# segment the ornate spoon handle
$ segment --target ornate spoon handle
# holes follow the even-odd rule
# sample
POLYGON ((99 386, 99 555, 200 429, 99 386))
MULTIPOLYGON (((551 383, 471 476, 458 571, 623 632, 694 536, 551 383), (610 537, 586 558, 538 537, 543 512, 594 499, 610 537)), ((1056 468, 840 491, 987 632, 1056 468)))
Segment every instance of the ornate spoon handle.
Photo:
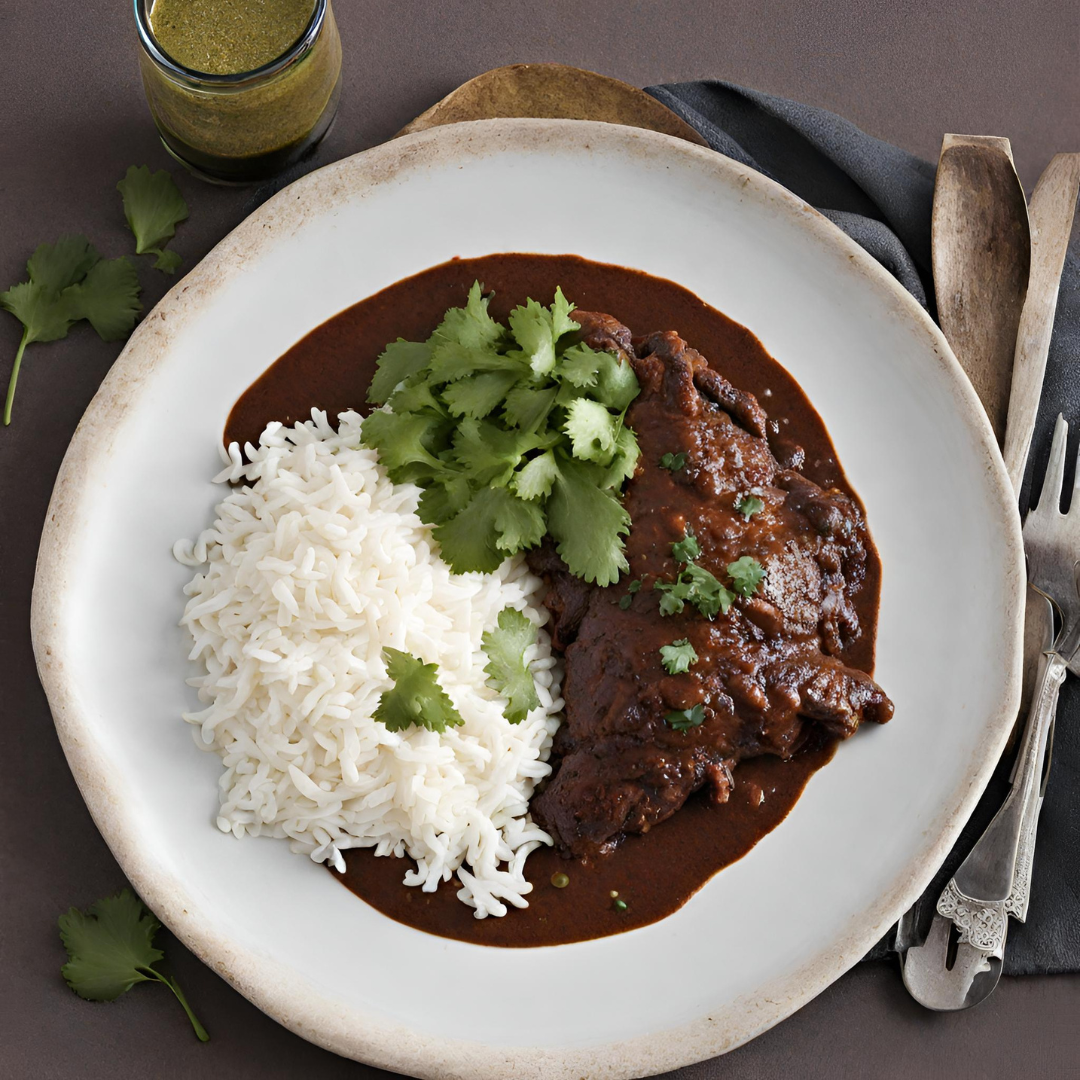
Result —
POLYGON ((939 914, 952 920, 960 933, 960 942, 968 942, 988 955, 1002 957, 1010 903, 1026 913, 1041 784, 1049 733, 1055 716, 1059 690, 1066 674, 1066 662, 1055 652, 1046 652, 1041 658, 1036 692, 1025 729, 1010 792, 1002 806, 945 889, 936 907, 939 914))

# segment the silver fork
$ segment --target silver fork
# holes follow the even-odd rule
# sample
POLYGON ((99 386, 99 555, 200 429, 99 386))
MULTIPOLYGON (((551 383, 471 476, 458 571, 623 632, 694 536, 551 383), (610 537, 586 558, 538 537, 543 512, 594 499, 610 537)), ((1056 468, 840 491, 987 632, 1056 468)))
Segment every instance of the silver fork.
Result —
POLYGON ((1050 459, 1037 506, 1027 516, 1023 531, 1030 585, 1051 602, 1061 622, 1053 644, 1042 655, 1031 709, 1014 769, 1011 790, 1000 810, 940 896, 933 924, 925 944, 908 949, 902 960, 903 980, 914 997, 928 1007, 947 1011, 972 1005, 989 994, 999 978, 1010 914, 1022 921, 1026 917, 1032 843, 1040 806, 1059 690, 1068 669, 1080 660, 1080 593, 1076 574, 1080 555, 1080 459, 1068 513, 1061 513, 1060 505, 1064 479, 1068 425, 1060 414, 1055 427, 1050 459), (954 962, 948 963, 952 923, 959 933, 954 962))

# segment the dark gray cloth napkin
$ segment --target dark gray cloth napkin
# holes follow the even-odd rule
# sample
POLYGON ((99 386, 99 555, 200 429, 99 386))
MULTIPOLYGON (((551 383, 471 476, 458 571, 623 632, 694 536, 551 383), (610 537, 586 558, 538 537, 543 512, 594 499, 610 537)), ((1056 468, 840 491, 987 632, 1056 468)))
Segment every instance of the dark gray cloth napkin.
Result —
MULTIPOLYGON (((861 131, 847 120, 824 110, 716 80, 648 87, 646 91, 691 124, 715 150, 771 177, 817 208, 883 264, 934 314, 930 251, 931 215, 935 166, 861 131)), ((1080 971, 1080 680, 1069 677, 1062 688, 1048 789, 1040 820, 1029 914, 1025 925, 1011 920, 1004 966, 1005 974, 1037 974, 1080 971)), ((1080 426, 1080 245, 1074 236, 1063 276, 1043 396, 1021 505, 1027 506, 1032 475, 1041 477, 1045 470, 1054 422, 1059 411, 1077 424, 1069 443, 1075 447, 1080 426)), ((1007 792, 1010 762, 1003 762, 949 857, 919 903, 919 921, 926 929, 939 893, 1000 806, 1007 792)), ((890 934, 866 958, 884 958, 891 946, 890 934)))

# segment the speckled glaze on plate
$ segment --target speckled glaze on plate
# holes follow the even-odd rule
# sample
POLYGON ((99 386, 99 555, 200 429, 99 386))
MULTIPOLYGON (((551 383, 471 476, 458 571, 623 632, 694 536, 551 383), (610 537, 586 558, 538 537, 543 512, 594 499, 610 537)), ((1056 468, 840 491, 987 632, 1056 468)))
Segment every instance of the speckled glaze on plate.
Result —
POLYGON ((416 133, 312 173, 278 194, 236 229, 144 319, 86 412, 58 476, 41 544, 32 615, 37 663, 69 762, 96 823, 138 892, 182 941, 264 1011, 307 1040, 372 1064, 425 1078, 637 1077, 725 1053, 791 1014, 856 962, 923 889, 971 812, 1006 740, 1019 694, 1023 562, 1015 503, 985 415, 940 332, 890 275, 826 220, 778 185, 708 150, 656 133, 584 121, 490 120, 416 133), (213 827, 219 760, 197 752, 178 714, 190 705, 183 634, 177 626, 187 572, 170 559, 172 541, 202 528, 221 493, 211 485, 221 427, 235 397, 282 351, 327 317, 396 280, 454 256, 516 250, 578 254, 672 278, 750 329, 799 381, 826 421, 846 471, 863 500, 884 567, 876 676, 898 705, 892 724, 858 734, 812 782, 784 824, 667 920, 614 938, 538 950, 493 950, 428 936, 384 918, 280 842, 231 839, 213 827))

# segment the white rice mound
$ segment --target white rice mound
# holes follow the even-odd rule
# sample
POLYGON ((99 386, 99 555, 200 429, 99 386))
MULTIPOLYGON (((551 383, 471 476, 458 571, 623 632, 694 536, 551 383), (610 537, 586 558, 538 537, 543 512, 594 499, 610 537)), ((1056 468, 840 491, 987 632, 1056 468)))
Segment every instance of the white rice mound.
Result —
POLYGON ((372 846, 378 856, 410 856, 416 863, 403 880, 428 892, 457 874, 459 896, 480 918, 527 906, 524 867, 528 853, 552 840, 526 814, 533 787, 551 771, 547 761, 561 710, 561 671, 544 630, 527 654, 541 705, 515 726, 502 716, 506 700, 487 685, 482 638, 506 606, 518 609, 540 627, 547 621, 540 580, 528 572, 521 555, 507 560, 494 573, 453 575, 416 512, 420 489, 411 484, 392 485, 373 450, 360 446, 361 416, 345 411, 335 432, 325 414, 313 409, 311 421, 289 428, 271 422, 256 447, 231 444, 217 482, 242 482, 216 508, 217 520, 195 541, 178 541, 173 553, 183 564, 202 567, 186 587, 187 602, 181 622, 195 639, 189 656, 204 672, 189 680, 206 708, 185 715, 200 746, 221 756, 219 829, 235 834, 288 838, 292 849, 343 870, 342 850, 372 846), (372 717, 382 692, 391 687, 382 653, 387 645, 438 665, 438 679, 465 721, 441 734, 414 727, 395 733, 372 717))

